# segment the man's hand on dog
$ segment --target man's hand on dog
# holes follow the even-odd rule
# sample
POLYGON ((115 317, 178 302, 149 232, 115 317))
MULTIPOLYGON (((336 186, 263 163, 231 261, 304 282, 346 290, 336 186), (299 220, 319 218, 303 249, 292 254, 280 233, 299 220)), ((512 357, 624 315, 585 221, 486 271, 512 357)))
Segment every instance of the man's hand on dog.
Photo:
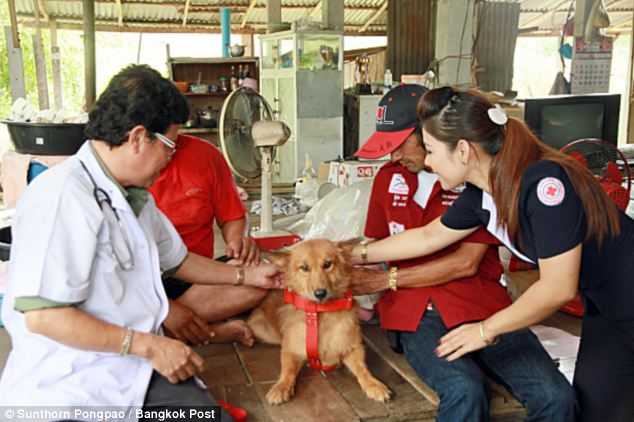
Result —
POLYGON ((169 312, 163 324, 167 334, 169 336, 184 342, 189 343, 195 346, 208 344, 215 335, 209 328, 208 324, 188 307, 174 300, 170 300, 169 312))
POLYGON ((377 265, 371 266, 356 266, 352 268, 351 285, 352 291, 354 295, 361 295, 379 292, 384 290, 387 288, 387 284, 388 277, 387 272, 383 270, 381 266, 377 265))
POLYGON ((225 248, 225 255, 238 260, 248 266, 260 264, 260 252, 254 240, 248 237, 241 237, 239 239, 228 241, 225 248))
POLYGON ((280 271, 276 265, 269 263, 261 263, 260 265, 253 267, 245 267, 245 285, 267 289, 279 289, 283 287, 283 282, 280 271))

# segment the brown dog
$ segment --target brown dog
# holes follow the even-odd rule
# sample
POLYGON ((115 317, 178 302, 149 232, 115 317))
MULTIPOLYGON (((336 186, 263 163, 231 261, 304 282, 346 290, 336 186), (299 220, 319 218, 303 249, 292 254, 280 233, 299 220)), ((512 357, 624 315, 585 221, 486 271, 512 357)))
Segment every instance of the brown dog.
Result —
MULTIPOLYGON (((342 298, 350 287, 351 268, 346 259, 353 245, 318 239, 305 241, 295 245, 288 253, 276 253, 269 258, 284 271, 287 287, 301 298, 319 303, 323 303, 342 298)), ((305 311, 295 308, 294 304, 285 304, 282 291, 272 291, 251 315, 248 324, 259 341, 272 344, 281 344, 281 373, 279 379, 266 395, 267 401, 271 404, 280 404, 289 400, 293 394, 296 378, 307 359, 306 335, 307 333, 305 311)), ((318 346, 319 358, 324 365, 336 365, 342 362, 356 377, 362 389, 369 398, 383 402, 389 399, 391 393, 387 387, 373 376, 366 367, 361 332, 354 305, 351 309, 319 313, 318 346)))

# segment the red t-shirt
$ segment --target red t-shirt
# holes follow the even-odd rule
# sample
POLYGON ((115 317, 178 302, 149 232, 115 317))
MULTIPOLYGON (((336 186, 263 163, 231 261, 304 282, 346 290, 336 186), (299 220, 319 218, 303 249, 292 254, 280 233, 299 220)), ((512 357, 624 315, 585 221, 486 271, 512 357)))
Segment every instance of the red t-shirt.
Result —
POLYGON ((238 193, 230 170, 220 151, 214 146, 199 138, 189 136, 179 135, 177 141, 177 150, 168 166, 162 172, 150 189, 160 210, 165 214, 174 225, 181 236, 189 251, 208 257, 213 257, 213 244, 214 240, 213 227, 214 219, 218 220, 219 224, 240 219, 245 217, 245 210, 238 193))
MULTIPOLYGON (((423 316, 429 301, 433 302, 448 329, 465 322, 482 320, 512 303, 506 291, 499 283, 502 270, 498 253, 499 241, 483 229, 480 229, 462 241, 490 245, 475 276, 462 278, 437 286, 413 288, 403 288, 396 291, 389 290, 384 293, 377 305, 382 327, 386 329, 409 331, 415 331, 423 316)), ((456 198, 457 194, 442 190, 435 175, 424 172, 417 175, 394 163, 387 163, 378 173, 373 184, 365 230, 366 237, 380 239, 407 229, 424 226, 443 214, 449 204, 456 198)), ((458 248, 458 244, 454 244, 434 254, 409 260, 394 262, 390 264, 403 268, 419 265, 453 252, 458 248)))

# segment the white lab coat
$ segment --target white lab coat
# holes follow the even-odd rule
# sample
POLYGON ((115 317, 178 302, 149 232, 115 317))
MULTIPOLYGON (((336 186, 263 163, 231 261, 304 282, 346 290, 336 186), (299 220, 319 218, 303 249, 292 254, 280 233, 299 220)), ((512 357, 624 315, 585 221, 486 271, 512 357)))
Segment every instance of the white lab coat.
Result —
POLYGON ((168 312, 168 302, 162 285, 160 271, 176 267, 186 256, 186 248, 172 225, 156 207, 151 197, 137 219, 122 193, 102 171, 87 141, 77 154, 35 179, 18 203, 13 231, 13 239, 8 288, 3 307, 2 318, 11 336, 13 347, 0 382, 0 405, 142 406, 152 373, 150 361, 134 356, 121 357, 116 353, 101 353, 74 349, 27 331, 23 314, 13 309, 15 297, 38 296, 58 302, 79 303, 78 308, 104 321, 144 332, 161 333, 161 325, 168 312), (109 194, 131 241, 135 264, 133 270, 125 271, 119 267, 112 251, 108 226, 104 221, 104 215, 93 196, 93 185, 80 164, 80 159, 84 162, 97 184, 109 194))

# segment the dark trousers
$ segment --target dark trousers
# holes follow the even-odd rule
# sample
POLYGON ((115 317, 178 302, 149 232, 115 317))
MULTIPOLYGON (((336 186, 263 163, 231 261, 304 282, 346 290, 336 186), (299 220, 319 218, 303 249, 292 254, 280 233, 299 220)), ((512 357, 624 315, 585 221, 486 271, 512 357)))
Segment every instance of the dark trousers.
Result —
POLYGON ((609 320, 597 312, 590 303, 586 303, 587 311, 583 319, 581 340, 573 383, 576 390, 580 405, 580 421, 587 422, 605 421, 616 422, 634 422, 634 321, 613 321, 609 320))
MULTIPOLYGON (((193 378, 177 384, 172 384, 164 377, 159 374, 155 371, 152 376, 143 407, 144 409, 170 407, 186 406, 197 407, 205 407, 218 406, 207 390, 198 385, 193 378)), ((233 418, 221 409, 221 422, 233 422, 233 418)))
POLYGON ((437 421, 444 422, 480 422, 489 420, 489 397, 485 374, 507 387, 527 409, 527 421, 567 422, 574 420, 575 406, 574 389, 559 371, 535 335, 528 329, 521 330, 501 336, 500 342, 451 362, 436 356, 435 351, 441 337, 448 332, 439 314, 434 310, 427 310, 416 332, 401 332, 400 338, 407 360, 421 378, 438 393, 440 400, 437 421))

